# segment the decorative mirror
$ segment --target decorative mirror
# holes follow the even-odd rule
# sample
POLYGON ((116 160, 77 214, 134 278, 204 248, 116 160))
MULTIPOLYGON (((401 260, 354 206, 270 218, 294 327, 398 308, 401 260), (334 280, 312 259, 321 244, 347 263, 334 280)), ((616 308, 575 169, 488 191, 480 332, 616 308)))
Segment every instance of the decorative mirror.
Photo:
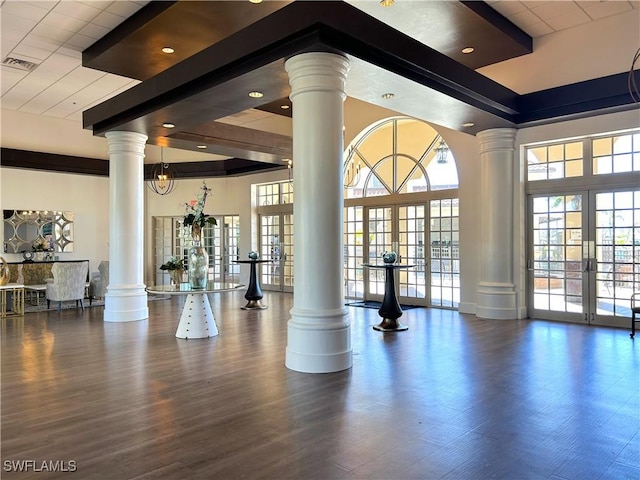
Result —
POLYGON ((34 246, 42 251, 61 252, 73 252, 73 212, 53 211, 13 210, 4 210, 4 241, 7 253, 17 253, 34 250, 34 246))

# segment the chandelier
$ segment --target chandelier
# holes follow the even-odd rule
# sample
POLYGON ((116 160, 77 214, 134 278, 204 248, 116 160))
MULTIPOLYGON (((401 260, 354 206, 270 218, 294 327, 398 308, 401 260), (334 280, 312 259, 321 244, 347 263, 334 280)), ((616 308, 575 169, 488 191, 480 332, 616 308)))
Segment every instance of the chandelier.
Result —
POLYGON ((174 168, 164 161, 163 153, 165 148, 161 147, 161 163, 152 166, 150 173, 150 177, 147 181, 147 187, 158 195, 168 195, 173 191, 175 187, 176 173, 174 168))

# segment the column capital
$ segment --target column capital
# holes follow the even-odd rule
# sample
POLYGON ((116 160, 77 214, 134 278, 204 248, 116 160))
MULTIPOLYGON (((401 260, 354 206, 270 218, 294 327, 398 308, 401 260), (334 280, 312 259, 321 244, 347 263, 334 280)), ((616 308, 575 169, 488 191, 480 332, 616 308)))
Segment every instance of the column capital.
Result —
POLYGON ((338 91, 342 97, 343 102, 346 97, 345 89, 347 74, 349 70, 349 61, 346 57, 332 53, 320 52, 311 52, 297 55, 289 59, 285 63, 285 68, 288 74, 290 83, 292 90, 290 96, 291 101, 300 93, 324 91, 338 91))
POLYGON ((480 150, 480 154, 496 151, 507 150, 513 151, 515 147, 515 139, 517 130, 512 128, 498 128, 481 131, 476 136, 479 142, 480 150))
POLYGON ((131 153, 144 154, 144 150, 148 136, 142 133, 126 131, 108 131, 105 135, 108 141, 110 154, 123 153, 131 153))

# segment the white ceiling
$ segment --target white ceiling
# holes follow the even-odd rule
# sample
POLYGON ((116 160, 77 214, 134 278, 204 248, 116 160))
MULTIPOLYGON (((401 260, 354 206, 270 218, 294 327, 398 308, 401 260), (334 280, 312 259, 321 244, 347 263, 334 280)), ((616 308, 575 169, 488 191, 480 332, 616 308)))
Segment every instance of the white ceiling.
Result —
MULTIPOLYGON (((144 0, 95 0, 27 1, 3 0, 0 5, 1 55, 3 62, 8 57, 37 64, 31 72, 2 64, 0 102, 3 113, 3 123, 7 117, 4 113, 11 111, 57 119, 64 119, 81 125, 83 111, 135 85, 138 81, 82 67, 81 52, 146 4, 144 0)), ((546 35, 621 15, 640 16, 640 0, 580 1, 530 1, 488 0, 490 5, 534 38, 534 44, 546 35)), ((236 115, 226 120, 237 125, 267 127, 269 114, 253 110, 236 115)), ((55 152, 55 147, 50 146, 38 145, 38 136, 32 136, 33 145, 18 148, 55 152)), ((2 145, 17 148, 3 134, 2 145)), ((274 128, 280 134, 284 127, 280 118, 274 128)), ((482 73, 493 78, 491 67, 486 67, 482 73)), ((397 0, 395 5, 402 5, 403 0, 397 0)), ((502 82, 510 88, 519 89, 502 82)))

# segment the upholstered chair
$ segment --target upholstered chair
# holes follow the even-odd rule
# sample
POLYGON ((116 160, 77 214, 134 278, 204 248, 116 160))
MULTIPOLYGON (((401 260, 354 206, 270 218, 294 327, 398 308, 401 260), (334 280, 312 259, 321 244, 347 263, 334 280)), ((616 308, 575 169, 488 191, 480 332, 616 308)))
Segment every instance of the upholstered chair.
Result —
POLYGON ((49 308, 51 301, 59 301, 58 309, 61 308, 62 301, 76 300, 76 305, 80 304, 81 308, 84 309, 84 305, 83 301, 85 293, 85 289, 88 273, 88 262, 57 262, 53 264, 51 271, 53 278, 47 280, 46 289, 47 308, 49 308))
POLYGON ((101 261, 98 268, 99 273, 96 275, 94 275, 90 281, 89 294, 89 299, 90 305, 93 298, 104 298, 109 282, 109 261, 101 261))

